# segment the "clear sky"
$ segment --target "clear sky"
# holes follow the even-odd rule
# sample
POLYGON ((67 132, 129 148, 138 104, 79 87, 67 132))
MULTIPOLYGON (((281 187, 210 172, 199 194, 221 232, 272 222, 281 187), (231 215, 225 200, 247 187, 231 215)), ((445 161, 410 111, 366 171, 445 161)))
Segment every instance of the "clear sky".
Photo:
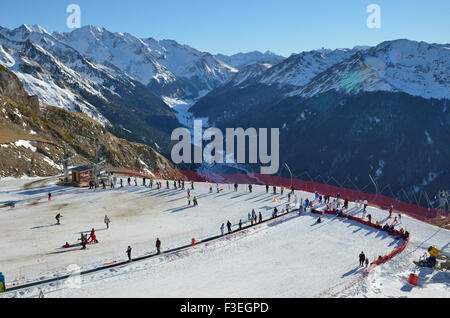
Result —
POLYGON ((56 31, 65 32, 70 31, 66 24, 67 17, 66 8, 71 3, 78 4, 81 9, 81 25, 93 25, 117 32, 128 32, 139 37, 152 37, 156 39, 172 39, 182 44, 187 44, 197 49, 215 54, 219 53, 230 54, 255 50, 264 51, 269 50, 285 56, 310 49, 352 47, 356 45, 374 45, 386 40, 402 38, 438 43, 450 43, 450 0, 294 0, 112 0, 0 0, 0 26, 14 29, 22 24, 34 25, 39 24, 50 32, 56 31), (381 29, 369 29, 365 23, 369 15, 365 10, 369 4, 378 4, 381 9, 381 29))

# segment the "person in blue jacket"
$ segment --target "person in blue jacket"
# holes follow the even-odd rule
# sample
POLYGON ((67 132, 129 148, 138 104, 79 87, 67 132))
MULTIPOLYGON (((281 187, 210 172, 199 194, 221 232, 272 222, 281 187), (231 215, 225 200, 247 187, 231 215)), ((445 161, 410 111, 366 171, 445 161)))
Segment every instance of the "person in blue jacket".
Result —
POLYGON ((2 292, 6 291, 5 277, 1 271, 0 273, 0 292, 2 292))

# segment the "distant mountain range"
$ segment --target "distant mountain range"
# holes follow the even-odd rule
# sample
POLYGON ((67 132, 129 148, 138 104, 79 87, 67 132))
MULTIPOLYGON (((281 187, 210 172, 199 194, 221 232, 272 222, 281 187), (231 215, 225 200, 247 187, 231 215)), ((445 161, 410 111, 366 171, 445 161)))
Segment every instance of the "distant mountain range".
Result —
POLYGON ((45 103, 85 113, 119 137, 148 144, 167 156, 171 150, 170 132, 181 124, 188 125, 192 118, 205 118, 210 125, 220 127, 279 127, 282 132, 282 159, 298 172, 308 171, 312 174, 344 178, 351 175, 353 181, 366 184, 369 174, 381 183, 390 184, 395 191, 406 187, 411 194, 423 190, 448 189, 449 167, 443 162, 448 161, 449 128, 450 70, 450 45, 411 41, 404 39, 383 42, 373 47, 361 46, 333 50, 321 49, 294 54, 287 58, 268 52, 239 53, 229 56, 221 54, 213 55, 170 40, 141 39, 126 33, 113 33, 101 28, 86 26, 68 33, 49 33, 41 27, 23 25, 13 30, 0 27, 0 62, 18 76, 29 94, 36 95, 45 103))
MULTIPOLYGON (((0 27, 0 63, 16 73, 29 93, 37 96, 45 103, 84 113, 102 124, 107 126, 118 135, 133 140, 147 143, 168 155, 170 148, 169 133, 179 125, 176 114, 166 102, 179 99, 186 100, 195 100, 224 83, 238 73, 238 69, 234 68, 211 54, 199 51, 171 40, 140 39, 130 34, 114 33, 92 26, 86 26, 68 33, 50 33, 38 25, 34 26, 23 25, 13 30, 0 27)), ((240 66, 270 57, 269 61, 278 61, 282 58, 270 53, 260 54, 253 53, 230 57, 234 61, 240 60, 240 66)))
POLYGON ((297 54, 268 69, 257 68, 253 74, 235 82, 231 81, 215 89, 202 98, 190 109, 194 117, 207 119, 209 125, 221 128, 232 127, 279 127, 281 132, 280 150, 281 162, 287 163, 299 178, 309 179, 308 175, 323 178, 318 180, 347 180, 346 186, 353 187, 352 183, 362 187, 371 183, 369 175, 385 189, 384 194, 397 195, 403 188, 410 197, 424 189, 433 193, 450 187, 450 167, 448 163, 450 156, 450 114, 448 106, 450 95, 450 45, 434 44, 405 40, 386 41, 374 47, 357 47, 352 49, 320 50, 297 54))

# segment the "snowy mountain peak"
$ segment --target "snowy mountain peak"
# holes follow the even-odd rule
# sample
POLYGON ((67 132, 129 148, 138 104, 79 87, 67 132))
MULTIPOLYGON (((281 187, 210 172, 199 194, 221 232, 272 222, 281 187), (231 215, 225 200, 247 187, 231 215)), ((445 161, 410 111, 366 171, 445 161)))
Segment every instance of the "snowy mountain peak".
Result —
POLYGON ((300 95, 304 97, 309 97, 330 90, 342 91, 346 93, 357 93, 363 91, 381 91, 404 92, 414 96, 420 96, 426 98, 450 98, 450 52, 444 45, 413 41, 405 39, 387 41, 368 49, 360 50, 349 58, 345 59, 320 73, 306 85, 299 88, 288 95, 300 95))
POLYGON ((239 69, 244 68, 249 65, 257 63, 267 63, 273 65, 277 64, 285 60, 285 58, 269 51, 262 53, 258 51, 254 51, 246 53, 239 53, 229 56, 221 54, 217 54, 216 57, 221 60, 235 68, 239 69))

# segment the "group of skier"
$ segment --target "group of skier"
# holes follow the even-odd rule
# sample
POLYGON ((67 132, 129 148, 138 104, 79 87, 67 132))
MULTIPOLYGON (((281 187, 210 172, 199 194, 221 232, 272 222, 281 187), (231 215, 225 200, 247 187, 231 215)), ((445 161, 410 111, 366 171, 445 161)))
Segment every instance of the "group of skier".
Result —
MULTIPOLYGON (((82 247, 82 249, 86 249, 86 245, 88 244, 95 243, 99 243, 96 236, 96 232, 94 228, 93 227, 88 237, 87 234, 85 234, 81 233, 81 237, 77 240, 81 242, 80 243, 82 247)), ((109 229, 109 225, 111 222, 110 218, 109 218, 106 214, 104 218, 104 222, 105 224, 107 229, 109 229)), ((56 217, 55 217, 57 221, 56 225, 60 225, 60 220, 62 216, 59 212, 56 217)), ((63 246, 63 248, 68 248, 72 247, 67 241, 63 246)))

